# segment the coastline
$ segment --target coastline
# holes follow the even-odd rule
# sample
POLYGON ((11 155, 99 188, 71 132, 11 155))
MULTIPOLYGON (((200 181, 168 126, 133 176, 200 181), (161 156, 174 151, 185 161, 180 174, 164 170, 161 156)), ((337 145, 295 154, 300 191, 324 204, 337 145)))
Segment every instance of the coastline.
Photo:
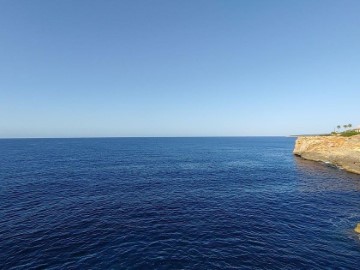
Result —
POLYGON ((351 137, 333 136, 299 136, 296 141, 293 153, 296 155, 308 160, 327 163, 356 174, 360 174, 360 135, 356 135, 351 137))

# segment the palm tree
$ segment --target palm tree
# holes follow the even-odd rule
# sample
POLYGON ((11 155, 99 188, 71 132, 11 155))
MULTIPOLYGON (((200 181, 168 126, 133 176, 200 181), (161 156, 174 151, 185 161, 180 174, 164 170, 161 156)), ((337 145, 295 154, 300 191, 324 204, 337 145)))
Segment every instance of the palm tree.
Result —
POLYGON ((347 125, 343 125, 343 126, 345 130, 348 126, 347 125))
POLYGON ((351 128, 352 126, 352 124, 348 124, 348 128, 351 128))
POLYGON ((341 128, 340 124, 339 126, 338 124, 337 129, 340 130, 341 128))

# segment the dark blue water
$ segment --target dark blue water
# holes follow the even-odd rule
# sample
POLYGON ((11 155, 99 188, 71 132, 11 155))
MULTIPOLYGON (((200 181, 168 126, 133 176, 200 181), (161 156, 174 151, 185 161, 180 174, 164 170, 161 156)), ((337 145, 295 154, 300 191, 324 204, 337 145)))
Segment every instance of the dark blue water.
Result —
POLYGON ((46 139, 0 140, 0 269, 193 269, 270 268, 274 269, 315 268, 333 268, 356 269, 360 260, 360 240, 353 230, 356 222, 360 222, 360 177, 325 165, 303 160, 292 155, 294 138, 113 138, 107 139, 46 139))

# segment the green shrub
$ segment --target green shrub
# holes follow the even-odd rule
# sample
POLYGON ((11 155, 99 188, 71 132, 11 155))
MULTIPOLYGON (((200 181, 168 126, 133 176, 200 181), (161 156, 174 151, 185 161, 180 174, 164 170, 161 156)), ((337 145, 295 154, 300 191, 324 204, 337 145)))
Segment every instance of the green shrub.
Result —
POLYGON ((356 135, 359 135, 360 133, 353 130, 347 130, 349 131, 345 131, 341 133, 341 136, 348 137, 356 135))

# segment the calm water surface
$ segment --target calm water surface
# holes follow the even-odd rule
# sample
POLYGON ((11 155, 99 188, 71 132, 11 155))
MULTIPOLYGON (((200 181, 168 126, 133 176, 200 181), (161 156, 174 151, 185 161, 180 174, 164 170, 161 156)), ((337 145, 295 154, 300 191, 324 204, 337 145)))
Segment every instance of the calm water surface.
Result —
POLYGON ((353 231, 356 222, 360 222, 360 177, 322 164, 302 160, 293 156, 292 151, 295 138, 141 138, 0 140, 0 269, 229 269, 233 268, 252 269, 260 268, 285 269, 332 268, 357 269, 360 261, 360 239, 353 231))

